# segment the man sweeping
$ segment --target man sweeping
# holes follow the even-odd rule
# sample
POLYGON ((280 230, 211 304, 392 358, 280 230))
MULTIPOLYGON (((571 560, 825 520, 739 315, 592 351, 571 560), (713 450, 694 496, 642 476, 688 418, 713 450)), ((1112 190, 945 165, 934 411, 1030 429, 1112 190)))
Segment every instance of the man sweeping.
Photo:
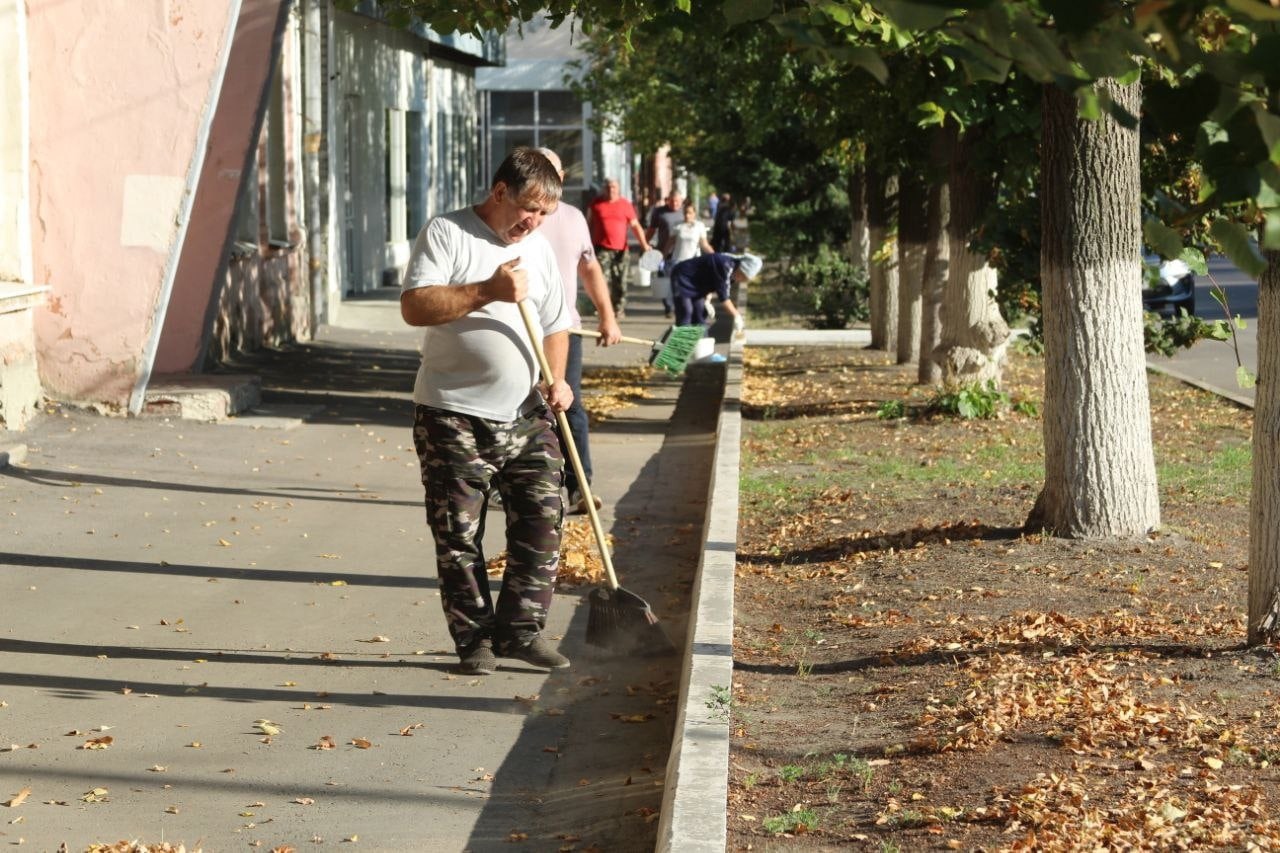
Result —
POLYGON ((733 318, 735 331, 740 332, 744 329, 744 318, 730 298, 730 288, 735 281, 741 283, 754 278, 763 267, 763 259, 751 254, 736 255, 718 252, 699 256, 677 263, 670 274, 676 326, 701 325, 707 323, 705 298, 713 294, 733 318))
POLYGON ((416 377, 414 437, 425 493, 427 521, 435 540, 442 606, 464 673, 492 674, 498 655, 555 670, 571 663, 542 637, 558 568, 563 511, 561 493, 564 462, 551 413, 566 411, 574 396, 561 378, 549 386, 538 384, 539 367, 517 304, 525 299, 541 328, 543 346, 554 377, 564 377, 571 319, 552 246, 535 230, 560 201, 562 181, 554 166, 538 151, 516 148, 497 169, 487 198, 480 204, 435 217, 418 234, 403 278, 401 314, 409 325, 424 327, 421 364, 416 377), (486 498, 492 487, 502 496, 506 518, 507 566, 496 603, 492 602, 482 545, 486 498))

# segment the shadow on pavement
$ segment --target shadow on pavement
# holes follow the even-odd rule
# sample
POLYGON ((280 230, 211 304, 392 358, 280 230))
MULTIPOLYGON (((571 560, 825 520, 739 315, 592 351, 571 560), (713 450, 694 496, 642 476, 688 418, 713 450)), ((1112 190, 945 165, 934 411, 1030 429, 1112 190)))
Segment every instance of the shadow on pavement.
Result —
MULTIPOLYGON (((585 646, 587 607, 579 607, 561 647, 575 661, 571 673, 553 675, 503 765, 496 770, 492 791, 466 847, 470 851, 546 850, 579 844, 611 851, 649 851, 655 847, 666 766, 674 730, 680 673, 684 660, 691 591, 702 546, 704 516, 725 373, 722 364, 692 370, 681 387, 669 420, 659 423, 637 419, 633 425, 666 432, 660 451, 650 457, 614 510, 615 562, 621 585, 647 600, 660 619, 659 625, 681 653, 664 657, 626 657, 585 646)), ((592 431, 604 445, 609 434, 630 434, 632 425, 610 420, 592 431)))

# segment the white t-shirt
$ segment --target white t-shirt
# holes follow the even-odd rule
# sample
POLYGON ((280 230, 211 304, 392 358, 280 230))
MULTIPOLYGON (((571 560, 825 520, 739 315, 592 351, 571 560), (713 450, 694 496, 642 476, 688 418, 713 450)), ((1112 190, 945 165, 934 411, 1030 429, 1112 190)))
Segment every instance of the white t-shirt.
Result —
MULTIPOLYGON (((516 303, 495 301, 454 321, 424 328, 421 361, 414 387, 414 403, 501 422, 512 421, 542 401, 536 389, 539 367, 516 303)), ((571 328, 560 275, 550 244, 536 230, 517 243, 505 244, 470 207, 433 218, 418 234, 403 278, 402 291, 420 287, 472 284, 488 280, 501 264, 518 256, 528 275, 528 300, 545 336, 571 328)))
POLYGON ((692 222, 682 221, 674 227, 674 246, 669 266, 696 256, 700 253, 700 241, 706 237, 706 226, 701 222, 696 220, 692 222))

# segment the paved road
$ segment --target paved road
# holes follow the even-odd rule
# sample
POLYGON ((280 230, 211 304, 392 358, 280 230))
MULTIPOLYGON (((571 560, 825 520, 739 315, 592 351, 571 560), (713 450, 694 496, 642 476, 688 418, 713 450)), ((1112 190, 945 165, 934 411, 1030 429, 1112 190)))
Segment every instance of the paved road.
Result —
MULTIPOLYGON (((280 847, 373 851, 547 851, 569 846, 627 852, 653 849, 681 664, 680 658, 627 658, 592 651, 583 644, 587 608, 581 587, 558 594, 548 628, 575 665, 554 675, 509 660, 490 678, 460 677, 443 627, 408 426, 417 337, 405 331, 393 304, 370 304, 361 330, 325 329, 316 343, 260 357, 252 367, 264 380, 264 410, 220 424, 101 417, 73 410, 46 416, 26 435, 27 459, 0 471, 0 806, 16 796, 25 802, 1 811, 0 844, 43 852, 123 839, 182 842, 211 851, 280 847)), ((650 397, 592 431, 598 487, 624 585, 651 601, 672 638, 682 643, 702 532, 719 392, 691 380, 651 379, 650 397)), ((629 333, 650 337, 666 325, 657 306, 640 299, 626 321, 629 333)), ((589 363, 644 364, 642 348, 590 349, 589 363)), ((493 554, 502 519, 491 515, 486 543, 493 554)))
MULTIPOLYGON (((1230 311, 1244 320, 1246 328, 1237 330, 1240 363, 1252 371, 1257 371, 1257 283, 1224 258, 1214 257, 1209 262, 1209 276, 1198 276, 1196 288, 1196 314, 1205 320, 1223 319, 1223 308, 1211 296, 1211 277, 1226 293, 1230 311)), ((1251 406, 1255 395, 1255 388, 1240 388, 1236 380, 1236 354, 1230 342, 1204 340, 1172 357, 1152 356, 1148 361, 1155 367, 1251 406)))

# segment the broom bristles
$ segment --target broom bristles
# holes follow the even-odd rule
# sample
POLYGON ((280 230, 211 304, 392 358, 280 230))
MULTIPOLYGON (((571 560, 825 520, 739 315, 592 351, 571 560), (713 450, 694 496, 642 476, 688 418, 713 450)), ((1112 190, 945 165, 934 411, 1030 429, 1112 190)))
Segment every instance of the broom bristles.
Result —
POLYGON ((673 653, 675 648, 658 624, 658 620, 647 603, 635 594, 621 588, 610 591, 598 587, 590 595, 586 640, 588 644, 624 652, 635 651, 655 655, 673 653))
POLYGON ((677 374, 684 370, 693 354, 698 342, 706 335, 706 328, 700 325, 690 325, 688 326, 673 326, 665 333, 661 343, 661 348, 656 351, 651 363, 655 366, 665 369, 668 373, 677 374))

